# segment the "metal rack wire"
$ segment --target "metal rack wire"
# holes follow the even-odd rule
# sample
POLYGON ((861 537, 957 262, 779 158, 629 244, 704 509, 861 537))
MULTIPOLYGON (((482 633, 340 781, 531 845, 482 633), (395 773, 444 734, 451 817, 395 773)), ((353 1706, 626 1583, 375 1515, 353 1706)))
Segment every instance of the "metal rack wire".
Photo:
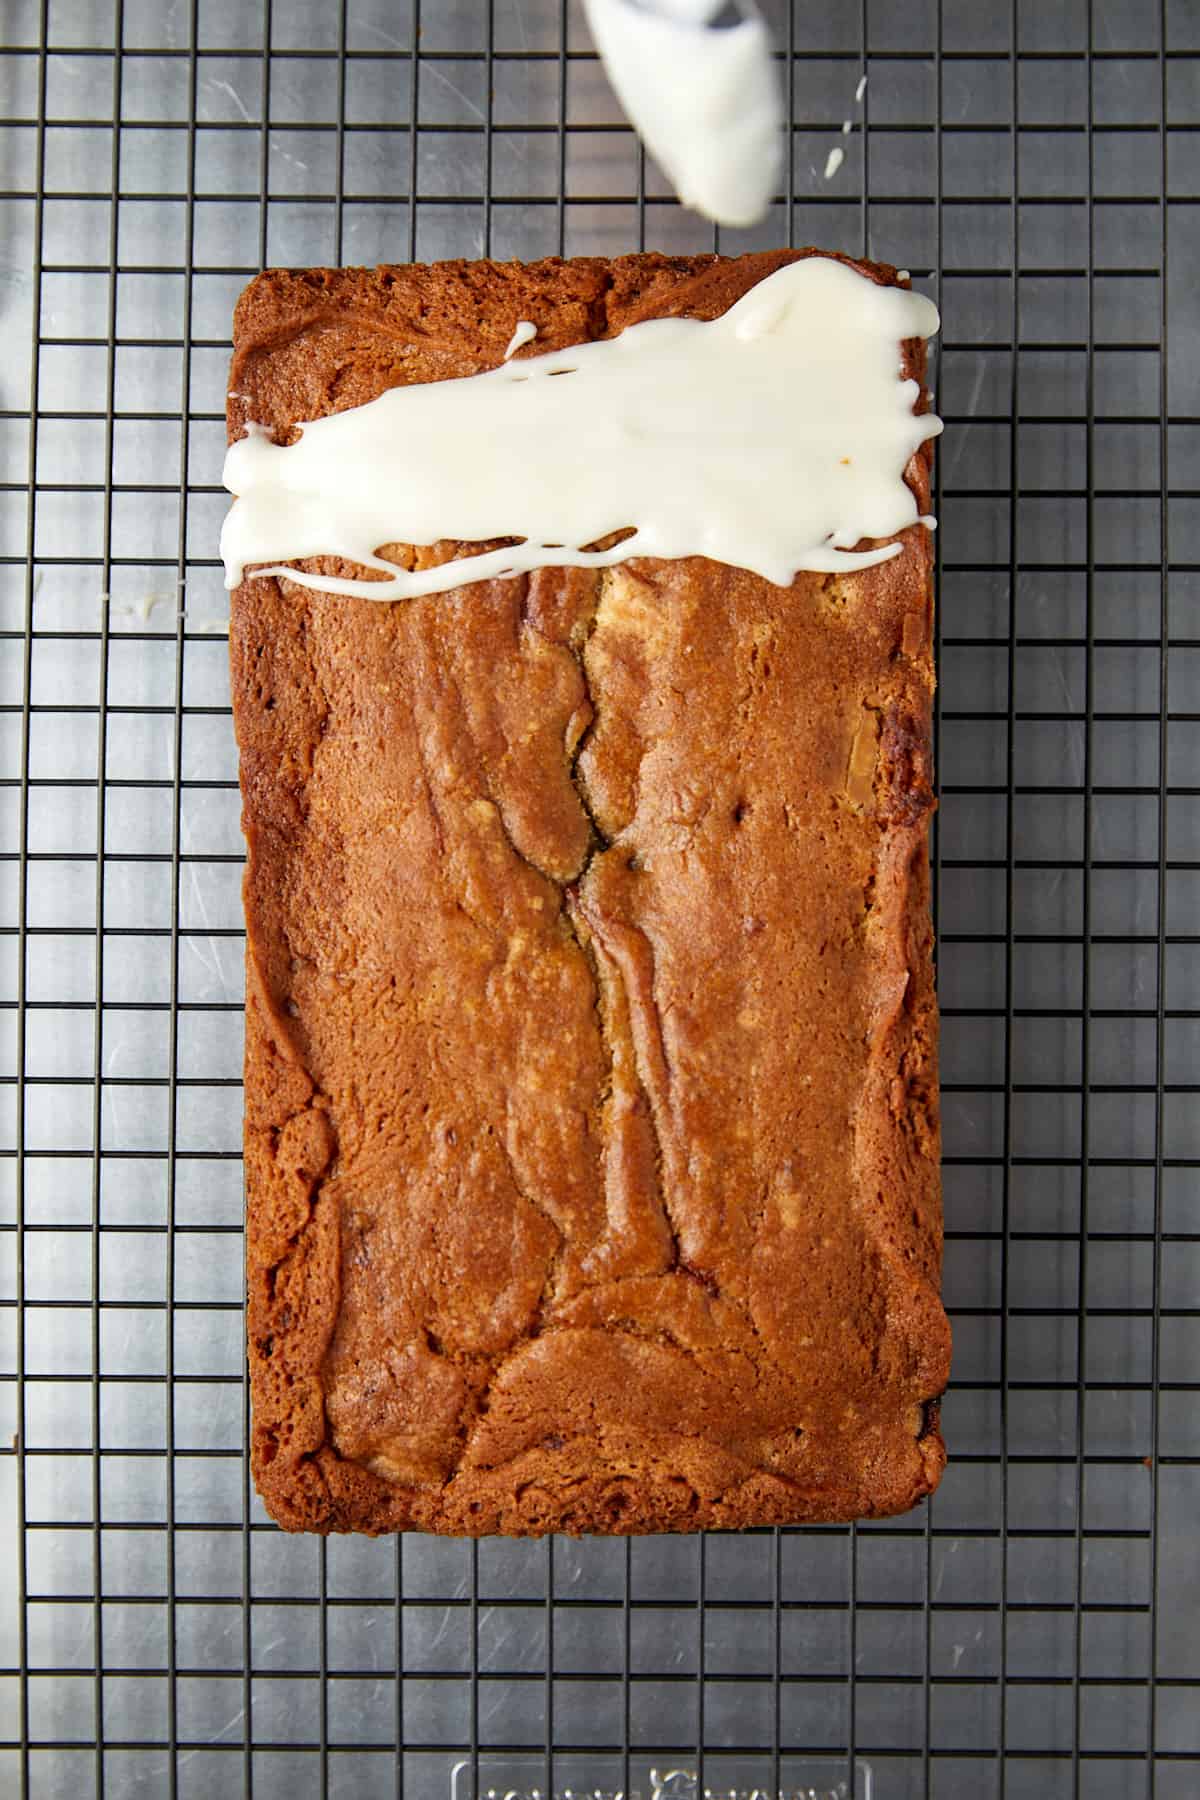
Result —
POLYGON ((1200 1349, 1200 979, 1200 346, 1196 312, 1200 11, 1191 0, 1067 0, 1054 8, 911 0, 773 6, 794 121, 785 193, 758 232, 720 234, 719 248, 808 240, 904 262, 941 303, 940 821, 936 846, 946 1134, 947 1295, 956 1316, 956 1375, 944 1414, 954 1462, 929 1509, 879 1526, 688 1539, 537 1544, 289 1540, 266 1521, 246 1477, 240 1245, 240 850, 215 548, 228 322, 235 293, 259 265, 713 246, 638 155, 573 8, 554 0, 173 0, 4 0, 0 61, 0 614, 4 1153, 0 1163, 0 1790, 34 1795, 436 1795, 650 1789, 650 1768, 688 1770, 713 1791, 815 1787, 860 1796, 1186 1796, 1200 1791, 1197 1354, 1200 1349), (849 152, 836 180, 821 175, 833 141, 849 152))

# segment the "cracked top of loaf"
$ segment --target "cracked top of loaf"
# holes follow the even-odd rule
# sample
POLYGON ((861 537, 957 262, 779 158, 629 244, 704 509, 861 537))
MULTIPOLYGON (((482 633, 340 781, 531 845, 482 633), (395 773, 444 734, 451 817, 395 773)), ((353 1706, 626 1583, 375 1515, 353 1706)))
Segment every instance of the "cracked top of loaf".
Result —
MULTIPOLYGON (((950 1350, 941 1304, 935 1011, 927 865, 933 672, 929 538, 913 526, 897 558, 856 574, 799 574, 789 590, 704 558, 544 571, 388 605, 325 595, 282 580, 248 577, 233 595, 230 654, 247 838, 246 1166, 254 1472, 270 1512, 287 1528, 466 1532, 641 1531, 837 1519, 902 1511, 934 1488, 945 1460, 936 1417, 950 1350)), ((253 419, 285 440, 297 423, 365 402, 395 384, 462 376, 499 364, 519 318, 538 325, 537 351, 567 346, 661 315, 716 316, 796 252, 266 273, 237 306, 229 435, 253 419)), ((462 553, 446 544, 391 552, 412 567, 462 553)), ((928 450, 907 471, 922 513, 928 510, 928 450)), ((924 346, 910 343, 905 370, 921 379, 924 346)), ((871 280, 895 282, 894 270, 857 264, 871 280)))

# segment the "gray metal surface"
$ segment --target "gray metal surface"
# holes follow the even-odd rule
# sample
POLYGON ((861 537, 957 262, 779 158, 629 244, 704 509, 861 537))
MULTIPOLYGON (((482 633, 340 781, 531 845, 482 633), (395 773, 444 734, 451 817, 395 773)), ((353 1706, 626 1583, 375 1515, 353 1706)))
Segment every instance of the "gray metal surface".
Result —
POLYGON ((298 1, 3 0, 0 70, 0 983, 0 1793, 435 1797, 496 1787, 650 1790, 650 1768, 698 1770, 712 1789, 815 1785, 885 1800, 973 1795, 1181 1800, 1200 1791, 1200 1439, 1196 1395, 1200 1321, 1200 972, 1200 367, 1196 312, 1200 11, 1193 0, 1072 0, 1006 9, 967 0, 774 4, 795 122, 787 192, 759 230, 721 233, 721 249, 806 240, 898 261, 943 305, 938 895, 946 1124, 946 1286, 958 1343, 944 1426, 955 1458, 932 1506, 879 1527, 675 1540, 527 1544, 289 1540, 269 1525, 247 1484, 241 1306, 239 841, 216 545, 229 313, 259 264, 712 247, 712 230, 674 205, 622 122, 575 8, 541 0, 298 1))

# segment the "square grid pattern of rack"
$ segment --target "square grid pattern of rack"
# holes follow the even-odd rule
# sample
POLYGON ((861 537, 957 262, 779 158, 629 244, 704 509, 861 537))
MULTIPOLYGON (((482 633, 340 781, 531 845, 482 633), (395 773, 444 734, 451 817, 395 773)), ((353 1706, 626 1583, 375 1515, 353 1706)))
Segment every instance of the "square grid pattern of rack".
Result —
POLYGON ((236 293, 260 265, 712 248, 713 231, 676 206, 615 107, 576 6, 544 0, 6 0, 0 15, 0 983, 0 1791, 38 1795, 450 1796, 507 1786, 650 1791, 650 1768, 695 1770, 712 1790, 817 1786, 881 1800, 970 1795, 1181 1800, 1200 1791, 1200 1408, 1200 961, 1200 235, 1200 10, 1192 0, 1073 0, 1007 9, 959 0, 774 1, 792 122, 784 192, 759 230, 720 233, 720 249, 809 241, 902 262, 940 303, 940 811, 936 848, 946 1134, 947 1287, 958 1347, 944 1421, 954 1460, 932 1506, 876 1527, 621 1542, 315 1541, 278 1534, 252 1497, 244 1457, 240 1163, 240 843, 216 547, 229 320, 236 293))

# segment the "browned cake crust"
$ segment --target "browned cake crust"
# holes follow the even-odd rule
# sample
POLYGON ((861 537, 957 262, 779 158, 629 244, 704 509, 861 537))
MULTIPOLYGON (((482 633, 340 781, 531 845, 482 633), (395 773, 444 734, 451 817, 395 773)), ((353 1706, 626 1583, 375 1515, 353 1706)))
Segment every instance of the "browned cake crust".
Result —
MULTIPOLYGON (((941 1303, 935 1016, 927 859, 932 669, 929 538, 915 526, 897 558, 858 575, 799 574, 790 591, 702 558, 533 574, 392 605, 319 595, 283 580, 247 579, 232 598, 231 661, 247 843, 246 1140, 254 1475, 272 1515, 288 1529, 473 1533, 628 1532, 846 1519, 905 1510, 935 1487, 945 1460, 936 1417, 950 1352, 941 1303)), ((519 317, 537 323, 539 350, 612 334, 647 316, 716 316, 791 253, 738 258, 630 258, 264 274, 238 302, 229 425, 235 437, 248 417, 276 431, 363 402, 400 383, 466 375, 498 364, 519 317)), ((908 471, 923 512, 928 508, 928 454, 908 471)), ((923 374, 923 345, 908 344, 909 372, 923 374)))

